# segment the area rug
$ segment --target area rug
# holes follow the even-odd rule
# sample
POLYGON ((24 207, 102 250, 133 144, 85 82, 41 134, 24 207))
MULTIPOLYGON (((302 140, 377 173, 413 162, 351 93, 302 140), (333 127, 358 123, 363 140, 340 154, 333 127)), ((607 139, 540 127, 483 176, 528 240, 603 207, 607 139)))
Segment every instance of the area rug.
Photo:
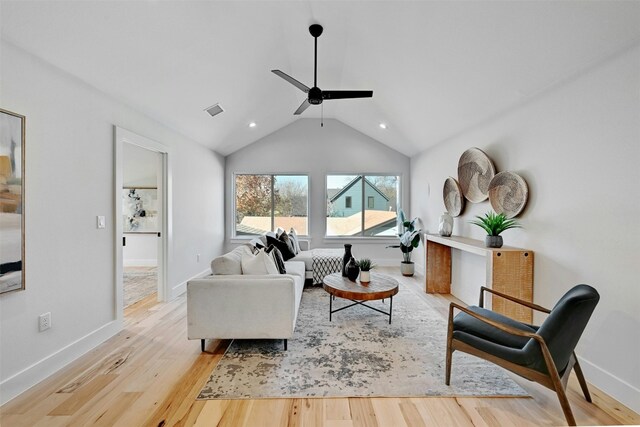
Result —
MULTIPOLYGON (((288 342, 288 350, 284 352, 282 340, 233 340, 229 347, 200 393, 197 399, 290 398, 328 397, 413 397, 436 396, 529 396, 501 368, 467 354, 454 352, 451 386, 446 386, 444 380, 447 321, 411 289, 401 285, 399 293, 394 297, 392 323, 388 323, 387 317, 365 307, 357 306, 335 313, 329 323, 329 295, 321 288, 308 288, 304 291, 294 336, 288 342)), ((388 312, 389 299, 368 304, 388 312)), ((347 300, 336 298, 333 309, 349 304, 347 300)))
POLYGON ((157 291, 157 267, 140 267, 129 266, 125 267, 123 273, 124 307, 127 307, 143 299, 157 291))

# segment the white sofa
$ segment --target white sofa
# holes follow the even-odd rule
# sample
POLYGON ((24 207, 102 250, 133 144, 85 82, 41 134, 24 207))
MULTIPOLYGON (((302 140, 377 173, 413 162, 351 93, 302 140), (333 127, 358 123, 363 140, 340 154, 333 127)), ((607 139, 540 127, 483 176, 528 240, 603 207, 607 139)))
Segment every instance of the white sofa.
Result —
POLYGON ((242 245, 232 251, 211 261, 213 275, 204 278, 192 280, 187 283, 187 305, 188 339, 200 339, 203 352, 206 339, 283 339, 285 351, 287 348, 287 339, 293 336, 305 280, 305 263, 298 261, 285 261, 286 274, 266 275, 243 275, 241 268, 242 253, 252 253, 248 246, 242 245))

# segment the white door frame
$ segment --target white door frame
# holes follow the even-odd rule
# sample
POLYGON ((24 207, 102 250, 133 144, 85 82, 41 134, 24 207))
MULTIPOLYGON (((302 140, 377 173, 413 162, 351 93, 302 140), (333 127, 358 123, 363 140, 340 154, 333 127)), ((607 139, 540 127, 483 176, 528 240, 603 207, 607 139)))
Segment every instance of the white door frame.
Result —
POLYGON ((158 301, 169 301, 172 297, 169 282, 169 273, 172 257, 172 186, 171 149, 157 142, 114 125, 115 155, 114 182, 115 228, 114 232, 115 248, 116 318, 121 321, 123 317, 123 251, 122 247, 123 231, 122 206, 123 171, 123 143, 129 143, 156 152, 163 154, 162 169, 162 193, 161 197, 162 201, 161 230, 161 245, 162 251, 158 255, 158 277, 159 281, 158 296, 158 301))

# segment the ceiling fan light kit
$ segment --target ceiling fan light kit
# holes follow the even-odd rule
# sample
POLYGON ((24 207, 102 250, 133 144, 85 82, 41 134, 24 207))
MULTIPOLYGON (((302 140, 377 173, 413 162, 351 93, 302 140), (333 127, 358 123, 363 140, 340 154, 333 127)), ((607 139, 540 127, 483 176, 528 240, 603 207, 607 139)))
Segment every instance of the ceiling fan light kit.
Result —
POLYGON ((294 115, 298 115, 305 111, 311 105, 318 105, 322 104, 324 100, 338 99, 369 98, 373 96, 373 91, 369 90, 329 90, 323 91, 317 85, 317 40, 323 31, 323 27, 318 24, 314 24, 309 27, 309 32, 314 38, 314 85, 310 88, 294 78, 279 70, 272 70, 272 72, 298 88, 307 94, 307 97, 294 113, 294 115))

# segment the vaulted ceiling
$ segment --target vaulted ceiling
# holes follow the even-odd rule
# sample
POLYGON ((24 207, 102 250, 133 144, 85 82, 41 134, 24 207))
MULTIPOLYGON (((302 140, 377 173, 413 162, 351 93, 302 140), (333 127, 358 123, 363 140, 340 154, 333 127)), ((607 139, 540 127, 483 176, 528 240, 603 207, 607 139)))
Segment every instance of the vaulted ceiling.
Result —
POLYGON ((324 101, 324 107, 312 106, 301 116, 335 118, 409 156, 487 121, 571 79, 640 40, 640 1, 480 1, 464 2, 442 1, 287 1, 91 1, 3 2, 0 6, 3 39, 35 55, 202 144, 226 155, 296 120, 292 113, 306 97, 303 93, 269 71, 278 68, 310 86, 313 81, 313 40, 307 29, 312 22, 324 25, 324 33, 318 40, 318 85, 324 89, 373 89, 373 99, 324 101), (213 118, 202 110, 219 101, 226 111, 213 118), (379 127, 381 121, 389 125, 385 131, 379 127))

